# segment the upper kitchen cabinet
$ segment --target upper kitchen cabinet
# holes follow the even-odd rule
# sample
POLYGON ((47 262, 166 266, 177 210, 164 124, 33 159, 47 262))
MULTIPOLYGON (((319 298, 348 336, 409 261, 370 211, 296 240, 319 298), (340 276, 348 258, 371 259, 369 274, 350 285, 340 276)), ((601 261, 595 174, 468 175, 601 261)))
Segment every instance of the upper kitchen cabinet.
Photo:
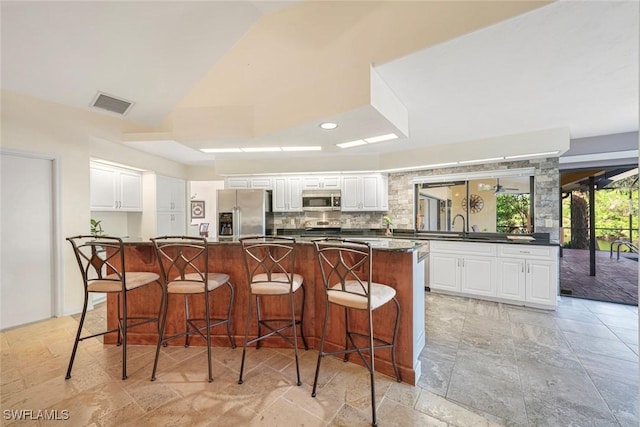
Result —
POLYGON ((342 211, 388 211, 388 177, 384 174, 361 174, 357 175, 342 175, 342 211))
POLYGON ((163 211, 184 212, 186 204, 186 184, 184 180, 160 175, 157 175, 156 180, 156 193, 157 191, 156 208, 157 211, 163 211))
POLYGON ((302 212, 302 188, 303 178, 300 177, 284 176, 273 178, 273 184, 272 207, 273 212, 302 212))
POLYGON ((302 179, 302 190, 326 189, 328 190, 332 189, 341 190, 341 177, 338 175, 319 175, 317 176, 304 176, 302 179))
POLYGON ((272 177, 264 176, 245 176, 243 177, 229 177, 225 179, 225 189, 258 189, 271 190, 273 185, 272 177))
POLYGON ((90 209, 93 211, 130 211, 137 212, 142 211, 142 175, 136 171, 123 169, 95 163, 90 163, 90 209))

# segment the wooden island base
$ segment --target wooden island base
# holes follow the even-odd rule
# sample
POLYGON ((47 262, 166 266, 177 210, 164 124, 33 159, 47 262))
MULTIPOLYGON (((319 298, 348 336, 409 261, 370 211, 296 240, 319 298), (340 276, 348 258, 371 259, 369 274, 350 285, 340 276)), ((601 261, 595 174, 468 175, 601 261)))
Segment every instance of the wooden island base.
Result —
MULTIPOLYGON (((420 363, 418 356, 424 345, 424 266, 418 259, 418 253, 415 249, 395 250, 373 249, 374 281, 394 287, 401 309, 396 354, 396 358, 403 382, 415 385, 420 375, 420 363)), ((209 271, 229 274, 235 290, 235 299, 232 315, 232 337, 240 348, 243 343, 249 293, 240 244, 236 242, 211 242, 209 246, 209 271)), ((325 294, 313 244, 302 242, 297 244, 296 253, 297 274, 303 274, 305 294, 303 330, 310 349, 319 349, 325 308, 325 294)), ((125 243, 126 270, 160 272, 151 242, 125 243)), ((128 293, 129 316, 150 316, 157 312, 161 297, 160 289, 156 286, 148 286, 128 293)), ((344 319, 343 310, 332 306, 325 349, 330 351, 344 348, 344 319)), ((374 311, 374 334, 388 340, 392 338, 395 309, 391 303, 374 311)), ((169 302, 166 335, 184 331, 184 304, 182 295, 171 295, 169 302)), ((156 345, 158 336, 154 322, 128 330, 128 344, 156 345)), ((290 312, 286 298, 264 298, 263 316, 280 316, 290 312)), ((376 352, 376 371, 394 377, 389 349, 376 352)), ((222 318, 229 296, 216 291, 213 295, 210 310, 222 318)), ((109 327, 117 327, 117 298, 111 295, 107 299, 107 321, 109 327)), ((229 346, 225 325, 212 329, 212 346, 229 346)), ((204 310, 203 297, 194 296, 190 304, 193 314, 203 317, 204 310)), ((289 348, 290 344, 278 336, 262 341, 263 346, 289 348)), ((358 313, 350 319, 365 333, 367 329, 366 313, 358 313)), ((250 326, 250 337, 258 334, 254 314, 250 326)), ((105 344, 115 344, 116 333, 105 336, 105 344)), ((204 339, 194 336, 191 340, 191 345, 205 345, 204 339)), ((363 364, 358 355, 352 355, 349 360, 355 363, 363 364)), ((184 339, 175 339, 168 345, 184 345, 184 339)))

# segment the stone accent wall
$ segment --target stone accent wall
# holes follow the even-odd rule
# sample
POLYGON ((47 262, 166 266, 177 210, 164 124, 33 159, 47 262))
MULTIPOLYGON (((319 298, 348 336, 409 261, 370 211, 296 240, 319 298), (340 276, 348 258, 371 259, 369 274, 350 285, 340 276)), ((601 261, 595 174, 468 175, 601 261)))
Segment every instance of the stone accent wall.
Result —
POLYGON ((461 167, 445 168, 389 174, 389 216, 393 221, 396 228, 401 228, 413 229, 414 201, 414 187, 412 180, 416 177, 486 171, 526 168, 534 167, 534 224, 536 232, 549 233, 551 240, 555 242, 559 241, 560 220, 559 216, 560 196, 559 170, 557 158, 549 158, 509 162, 472 165, 461 167), (549 219, 551 226, 547 227, 549 219))
MULTIPOLYGON (((384 228, 383 216, 387 215, 391 218, 396 229, 414 230, 414 189, 413 178, 420 176, 453 174, 460 173, 527 168, 534 167, 534 224, 536 232, 549 233, 551 241, 558 242, 560 230, 560 200, 559 163, 557 158, 550 158, 496 163, 472 165, 462 167, 444 168, 389 174, 389 212, 380 212, 342 213, 343 228, 384 228)), ((304 214, 300 213, 275 213, 274 218, 275 227, 295 229, 303 226, 304 214)))

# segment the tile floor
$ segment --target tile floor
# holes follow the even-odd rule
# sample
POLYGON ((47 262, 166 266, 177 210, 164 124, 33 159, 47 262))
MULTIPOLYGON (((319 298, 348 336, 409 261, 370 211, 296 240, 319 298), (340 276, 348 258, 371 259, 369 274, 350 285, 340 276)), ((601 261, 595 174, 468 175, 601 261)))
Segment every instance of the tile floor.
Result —
MULTIPOLYGON (((637 308, 562 297, 558 310, 553 313, 443 295, 427 294, 427 346, 422 354, 423 374, 416 388, 379 374, 377 380, 379 426, 447 426, 542 425, 574 426, 638 425, 638 353, 637 308)), ((155 348, 130 345, 127 381, 120 380, 120 349, 93 339, 81 343, 71 381, 63 380, 77 321, 74 317, 63 317, 0 332, 1 365, 0 403, 3 425, 48 425, 101 426, 105 425, 206 426, 272 425, 339 426, 369 425, 370 417, 368 374, 363 367, 329 358, 324 360, 317 399, 310 398, 317 351, 301 352, 302 387, 296 387, 292 351, 263 348, 249 351, 244 385, 237 385, 241 349, 214 348, 214 383, 207 383, 205 349, 174 347, 163 349, 156 383, 149 380, 155 348), (7 410, 45 410, 68 410, 69 422, 7 419, 7 410)), ((89 330, 104 324, 104 307, 91 312, 89 330)))
POLYGON ((422 354, 423 374, 418 383, 419 387, 473 410, 500 424, 518 426, 638 426, 638 307, 573 298, 561 297, 556 312, 531 309, 471 299, 427 293, 426 329, 428 342, 422 354))

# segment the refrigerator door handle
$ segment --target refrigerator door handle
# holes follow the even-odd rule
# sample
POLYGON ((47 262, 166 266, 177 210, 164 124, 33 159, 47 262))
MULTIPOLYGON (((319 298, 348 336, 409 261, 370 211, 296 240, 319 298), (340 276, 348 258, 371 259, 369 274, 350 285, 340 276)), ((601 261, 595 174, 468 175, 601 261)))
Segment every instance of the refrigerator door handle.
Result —
POLYGON ((241 209, 237 206, 233 208, 233 231, 234 237, 239 238, 241 235, 241 217, 240 219, 241 213, 241 209))

